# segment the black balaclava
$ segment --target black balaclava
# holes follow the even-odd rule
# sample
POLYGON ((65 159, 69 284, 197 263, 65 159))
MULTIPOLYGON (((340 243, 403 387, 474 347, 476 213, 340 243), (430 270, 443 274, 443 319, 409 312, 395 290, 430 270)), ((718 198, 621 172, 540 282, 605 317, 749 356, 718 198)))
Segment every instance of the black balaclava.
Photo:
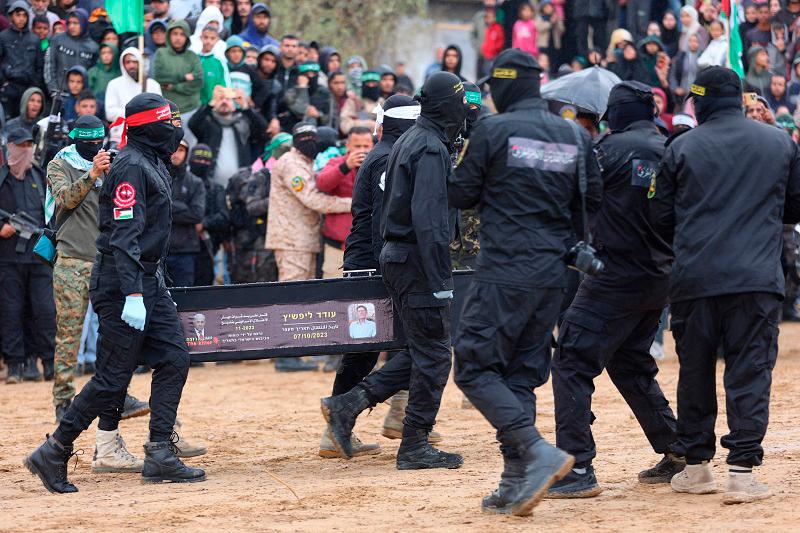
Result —
POLYGON ((380 73, 370 70, 368 71, 364 71, 361 75, 361 97, 374 101, 378 101, 381 95, 380 86, 380 73))
MULTIPOLYGON (((176 128, 171 124, 171 113, 164 115, 164 119, 137 126, 127 126, 127 143, 141 149, 146 149, 154 153, 163 160, 169 158, 175 150, 171 150, 176 128)), ((131 99, 125 107, 125 116, 130 117, 138 113, 170 106, 162 96, 152 93, 142 93, 131 99)))
POLYGON ((292 133, 293 137, 293 147, 306 157, 313 160, 316 156, 318 152, 317 145, 317 129, 315 125, 305 122, 300 122, 294 126, 292 133))
POLYGON ((694 109, 698 124, 702 124, 712 116, 716 112, 725 109, 738 109, 741 113, 742 105, 742 101, 741 97, 733 96, 700 97, 694 96, 694 109))
MULTIPOLYGON (((406 131, 415 124, 415 120, 397 118, 384 116, 382 127, 382 140, 388 137, 394 138, 398 138, 406 131)), ((398 107, 415 106, 420 105, 410 96, 396 94, 389 97, 382 106, 385 111, 398 107)))
POLYGON ((191 173, 204 180, 208 177, 213 159, 213 153, 210 147, 205 144, 199 143, 194 147, 190 153, 189 162, 189 168, 191 173))
POLYGON ((457 138, 464 125, 468 108, 466 103, 464 86, 458 76, 448 72, 436 72, 430 76, 423 86, 419 94, 415 99, 421 103, 421 116, 425 117, 440 127, 451 142, 457 138))
POLYGON ((637 81, 625 81, 614 86, 609 94, 607 114, 608 124, 612 131, 620 131, 637 121, 652 121, 655 116, 655 102, 652 88, 637 81))
POLYGON ((540 96, 540 71, 533 69, 525 72, 520 71, 516 79, 512 79, 492 78, 490 83, 492 99, 498 112, 502 113, 512 105, 519 101, 540 96))
MULTIPOLYGON (((85 160, 90 161, 96 156, 102 147, 103 136, 99 136, 94 138, 83 138, 79 135, 71 133, 71 137, 74 139, 77 153, 85 160)), ((80 116, 74 123, 73 131, 80 132, 87 130, 91 130, 104 131, 104 126, 101 120, 94 115, 80 116)))
MULTIPOLYGON (((184 130, 181 125, 181 127, 175 127, 172 140, 170 146, 172 154, 179 148, 180 142, 184 136, 184 130)), ((181 121, 180 111, 177 105, 172 101, 167 99, 172 115, 172 120, 176 120, 181 121)))

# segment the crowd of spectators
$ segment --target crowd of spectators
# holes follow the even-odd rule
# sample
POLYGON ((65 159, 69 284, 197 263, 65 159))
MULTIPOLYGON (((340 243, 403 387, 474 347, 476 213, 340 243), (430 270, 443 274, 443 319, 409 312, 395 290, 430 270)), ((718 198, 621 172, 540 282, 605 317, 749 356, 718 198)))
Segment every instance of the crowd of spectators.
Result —
MULTIPOLYGON (((310 184, 290 184, 338 199, 332 202, 308 201, 304 207, 314 210, 311 276, 340 276, 343 246, 352 220, 341 201, 351 196, 357 170, 373 143, 377 106, 392 94, 413 95, 423 80, 411 80, 402 61, 371 66, 361 55, 343 56, 336 48, 296 29, 293 33, 272 34, 273 15, 268 4, 247 0, 145 0, 143 51, 137 35, 116 33, 102 0, 0 0, 0 96, 3 145, 0 208, 13 213, 25 206, 44 226, 47 215, 47 163, 71 141, 69 134, 81 116, 96 116, 106 128, 104 146, 112 148, 122 139, 122 126, 111 127, 123 115, 126 102, 144 90, 161 94, 179 107, 186 137, 172 159, 174 210, 169 271, 174 285, 275 281, 281 276, 268 237, 272 172, 279 158, 294 152, 291 133, 300 122, 317 127, 315 154, 304 153, 313 163, 310 184), (13 182, 30 173, 36 193, 19 192, 13 182), (61 96, 61 114, 51 117, 53 102, 61 96)), ((691 124, 691 109, 685 101, 698 71, 712 65, 731 65, 731 27, 739 34, 745 90, 752 94, 747 111, 750 116, 781 126, 797 139, 796 119, 800 117, 800 0, 735 0, 739 16, 733 25, 727 15, 731 1, 705 0, 487 0, 472 16, 471 44, 477 57, 476 72, 484 76, 497 54, 511 46, 535 55, 543 69, 543 83, 575 71, 596 66, 611 71, 624 80, 636 80, 654 87, 663 127, 670 133, 674 124, 691 124)), ((56 316, 52 305, 41 305, 47 297, 47 272, 29 275, 35 259, 10 245, 19 236, 7 218, 0 217, 0 325, 0 340, 4 357, 23 352, 32 377, 37 359, 53 361, 53 343, 28 330, 52 332, 56 316), (33 313, 36 328, 18 327, 33 313)), ((443 69, 462 77, 463 50, 444 42, 424 76, 443 69)))

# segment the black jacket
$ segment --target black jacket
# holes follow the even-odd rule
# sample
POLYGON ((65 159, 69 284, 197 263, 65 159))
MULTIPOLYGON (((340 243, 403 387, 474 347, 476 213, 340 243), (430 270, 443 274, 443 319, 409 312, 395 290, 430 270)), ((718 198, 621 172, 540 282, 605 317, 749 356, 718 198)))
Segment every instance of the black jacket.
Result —
POLYGON ((58 89, 59 85, 63 82, 63 87, 66 91, 66 81, 61 82, 65 71, 76 65, 80 65, 87 69, 91 68, 96 62, 99 55, 99 46, 85 32, 77 39, 65 32, 54 36, 50 40, 50 44, 45 55, 44 77, 49 93, 53 95, 58 89))
MULTIPOLYGON (((231 125, 234 131, 238 154, 238 165, 242 167, 251 165, 256 156, 255 152, 262 150, 264 145, 267 141, 266 134, 267 125, 263 117, 252 109, 252 108, 236 111, 237 117, 231 125)), ((199 143, 207 144, 215 154, 219 154, 223 131, 223 127, 214 116, 212 107, 206 105, 200 107, 190 119, 188 124, 189 128, 197 138, 199 143)), ((216 159, 210 173, 213 173, 216 163, 216 159)), ((219 156, 226 156, 224 153, 219 156)))
POLYGON ((0 33, 0 84, 7 82, 17 85, 21 87, 20 94, 29 87, 34 86, 41 87, 43 83, 44 55, 41 50, 39 38, 26 28, 20 32, 13 25, 0 33))
POLYGON ((436 292, 453 289, 449 248, 450 232, 448 227, 447 176, 452 173, 449 153, 446 146, 449 142, 443 130, 424 116, 420 116, 415 124, 397 140, 388 158, 381 216, 381 233, 386 241, 396 241, 414 244, 419 254, 427 285, 432 292, 436 292))
MULTIPOLYGON (((25 212, 38 222, 39 228, 44 227, 44 209, 46 181, 44 173, 41 168, 34 164, 22 181, 16 179, 9 171, 8 166, 0 167, 0 208, 13 215, 21 212, 25 212)), ((36 235, 30 238, 23 253, 15 252, 20 237, 17 233, 8 238, 0 238, 0 262, 25 263, 23 264, 39 263, 32 251, 37 239, 36 235)), ((9 221, 0 216, 0 228, 9 221)))
POLYGON ((208 232, 211 238, 213 245, 215 251, 221 243, 230 237, 230 219, 225 192, 225 188, 209 179, 202 179, 205 191, 205 214, 203 220, 203 224, 204 230, 208 232))
POLYGON ((461 161, 448 183, 447 191, 450 204, 459 209, 477 208, 481 223, 479 232, 480 246, 476 269, 476 279, 515 286, 540 287, 566 287, 566 264, 564 259, 576 227, 580 227, 580 199, 578 184, 576 132, 582 137, 580 153, 585 159, 588 185, 587 208, 590 213, 596 211, 601 199, 602 183, 588 134, 548 111, 547 102, 538 98, 528 98, 510 105, 506 112, 481 119, 472 131, 461 161))
POLYGON ((650 213, 653 224, 669 240, 674 232, 675 261, 670 280, 670 300, 676 301, 747 292, 765 292, 784 295, 784 279, 780 263, 783 223, 797 223, 800 219, 800 149, 785 132, 777 128, 746 119, 738 105, 717 110, 696 128, 680 136, 666 148, 656 181, 655 197, 651 200, 650 213))
POLYGON ((169 253, 194 253, 200 250, 199 237, 195 228, 196 224, 203 222, 206 204, 206 191, 201 179, 186 170, 184 166, 181 172, 175 175, 172 182, 172 225, 169 253))
POLYGON ((383 242, 380 226, 382 207, 385 172, 390 152, 397 138, 384 134, 382 138, 367 155, 357 174, 353 189, 351 214, 353 218, 351 230, 346 240, 343 270, 354 270, 379 269, 379 257, 383 242))
POLYGON ((164 163, 152 148, 140 146, 129 137, 128 143, 115 158, 100 191, 98 219, 100 232, 97 241, 98 251, 104 254, 113 255, 122 294, 142 293, 142 280, 145 270, 142 261, 155 262, 163 260, 166 256, 170 241, 170 232, 172 224, 172 196, 171 177, 164 163))
POLYGON ((597 276, 588 277, 584 282, 588 290, 602 293, 605 297, 646 308, 659 309, 667 305, 669 273, 673 256, 671 246, 653 228, 648 217, 648 192, 655 178, 664 150, 665 138, 661 135, 653 121, 637 121, 622 130, 603 136, 594 146, 603 179, 603 198, 600 209, 593 218, 591 225, 598 256, 605 264, 605 270, 597 276))

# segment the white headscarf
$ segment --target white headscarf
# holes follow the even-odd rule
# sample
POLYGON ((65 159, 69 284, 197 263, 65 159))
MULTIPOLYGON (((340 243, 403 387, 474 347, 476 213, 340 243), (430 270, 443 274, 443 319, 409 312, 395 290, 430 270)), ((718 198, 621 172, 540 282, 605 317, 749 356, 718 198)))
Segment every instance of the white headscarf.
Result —
MULTIPOLYGON (((680 13, 688 13, 692 20, 691 24, 688 26, 684 25, 682 28, 679 40, 679 50, 686 52, 689 50, 688 41, 689 36, 698 31, 701 27, 698 21, 698 12, 693 6, 687 5, 680 8, 680 13)), ((701 41, 701 47, 703 44, 701 41)))
MULTIPOLYGON (((224 18, 220 9, 215 6, 208 6, 202 12, 198 18, 194 32, 190 38, 190 44, 189 49, 199 55, 202 51, 203 47, 201 35, 204 28, 211 22, 217 22, 217 27, 219 32, 224 31, 224 18)), ((226 48, 225 41, 221 39, 213 46, 212 52, 224 65, 228 65, 225 53, 226 48)))
POLYGON ((421 110, 421 105, 400 106, 384 110, 382 106, 379 103, 372 111, 376 116, 375 126, 373 134, 377 136, 377 131, 384 121, 384 117, 394 118, 406 120, 415 120, 419 117, 421 110))

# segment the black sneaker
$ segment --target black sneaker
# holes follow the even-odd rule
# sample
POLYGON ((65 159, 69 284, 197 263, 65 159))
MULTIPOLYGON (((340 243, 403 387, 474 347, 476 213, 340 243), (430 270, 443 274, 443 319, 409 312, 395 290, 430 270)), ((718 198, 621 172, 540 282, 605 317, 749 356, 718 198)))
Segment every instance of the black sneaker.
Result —
POLYGON ((410 433, 408 427, 404 427, 404 435, 397 453, 396 466, 398 470, 411 470, 441 468, 452 469, 460 468, 463 464, 463 457, 458 454, 445 452, 432 446, 428 442, 428 431, 417 429, 410 433))
POLYGON ((291 357, 282 357, 275 360, 275 370, 278 372, 292 372, 315 371, 318 369, 317 363, 304 361, 299 358, 291 357))
POLYGON ((23 375, 23 381, 42 381, 42 376, 37 365, 36 357, 31 356, 27 358, 24 364, 23 375))
POLYGON ((675 455, 671 453, 667 453, 658 464, 651 468, 642 471, 637 475, 640 483, 650 484, 669 483, 674 475, 684 470, 686 463, 684 458, 675 455))
POLYGON ((129 394, 126 394, 123 410, 121 417, 122 420, 146 415, 150 413, 150 407, 148 403, 141 401, 129 394))
POLYGON ((580 474, 571 469, 563 479, 554 483, 550 488, 545 497, 550 499, 587 498, 593 497, 599 495, 603 489, 599 485, 596 478, 593 467, 589 465, 584 473, 580 474))
MULTIPOLYGON (((142 470, 142 483, 178 482, 200 482, 206 479, 204 470, 187 466, 176 456, 177 450, 172 441, 164 441, 160 442, 148 442, 144 444, 145 455, 144 464, 142 470)), ((175 433, 172 438, 176 438, 175 433)))
POLYGON ((30 472, 39 477, 46 489, 52 493, 70 493, 79 491, 67 478, 67 464, 71 456, 79 454, 77 452, 73 453, 73 446, 62 446, 47 434, 47 440, 22 462, 30 472))
POLYGON ((67 400, 62 402, 55 407, 56 423, 60 423, 63 417, 66 413, 68 409, 71 404, 71 400, 67 400))

